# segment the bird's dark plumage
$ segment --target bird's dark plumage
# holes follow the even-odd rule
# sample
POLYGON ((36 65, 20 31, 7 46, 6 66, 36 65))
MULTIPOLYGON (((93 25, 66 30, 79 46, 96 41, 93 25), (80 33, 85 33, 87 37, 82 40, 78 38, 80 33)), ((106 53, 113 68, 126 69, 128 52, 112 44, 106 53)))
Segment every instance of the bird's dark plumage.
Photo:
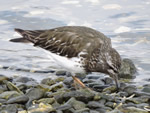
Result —
MULTIPOLYGON (((108 38, 103 34, 98 31, 95 30, 90 28, 78 26, 63 26, 65 27, 60 27, 48 30, 27 30, 15 29, 15 31, 22 35, 23 39, 21 40, 25 39, 33 43, 35 45, 33 46, 38 46, 53 53, 66 57, 70 59, 74 57, 80 57, 82 61, 81 61, 85 71, 88 72, 100 72, 108 74, 112 77, 116 79, 118 78, 113 76, 117 76, 118 71, 120 68, 121 62, 121 58, 117 51, 111 46, 111 42, 110 38, 108 38)), ((15 41, 15 38, 11 40, 15 42, 15 41)), ((18 42, 19 40, 16 39, 18 42)))

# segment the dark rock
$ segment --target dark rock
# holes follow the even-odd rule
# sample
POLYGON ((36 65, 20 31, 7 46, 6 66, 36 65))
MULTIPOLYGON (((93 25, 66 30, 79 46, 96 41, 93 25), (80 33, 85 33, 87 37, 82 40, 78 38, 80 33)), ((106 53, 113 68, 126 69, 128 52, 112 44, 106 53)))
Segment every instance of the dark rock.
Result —
POLYGON ((112 84, 113 83, 113 79, 109 77, 106 77, 104 80, 105 84, 112 84))
POLYGON ((74 97, 78 100, 85 102, 87 102, 93 99, 95 95, 96 94, 92 91, 87 90, 89 89, 80 89, 82 90, 78 90, 70 92, 62 93, 64 94, 55 96, 55 98, 58 102, 59 103, 63 103, 63 102, 68 100, 72 97, 74 97))
POLYGON ((120 84, 120 88, 118 89, 123 90, 125 90, 123 89, 127 86, 126 83, 121 82, 120 84))
POLYGON ((106 102, 105 105, 106 106, 113 108, 115 107, 113 102, 106 102))
POLYGON ((93 101, 89 101, 87 105, 89 108, 94 109, 103 107, 105 105, 98 103, 100 102, 93 101))
POLYGON ((82 108, 84 109, 76 110, 75 113, 89 113, 90 109, 89 111, 89 108, 82 108))
POLYGON ((119 91, 121 92, 118 93, 120 97, 127 97, 128 95, 128 93, 126 92, 119 91))
POLYGON ((44 91, 41 89, 36 88, 32 88, 30 89, 29 89, 25 95, 29 97, 30 100, 33 100, 42 98, 44 94, 44 91))
POLYGON ((143 92, 150 93, 150 87, 144 87, 142 90, 143 92))
POLYGON ((23 94, 23 92, 17 87, 15 87, 17 86, 12 83, 8 81, 5 81, 5 83, 7 87, 10 91, 17 91, 19 93, 23 94))
POLYGON ((7 100, 5 99, 0 99, 0 103, 6 103, 7 100))
POLYGON ((5 84, 1 84, 0 87, 0 94, 3 92, 8 90, 7 86, 5 84))
POLYGON ((26 83, 30 81, 36 81, 32 78, 26 77, 18 77, 14 79, 13 82, 17 82, 26 83))
POLYGON ((41 103, 48 104, 52 104, 56 101, 55 100, 54 98, 43 98, 41 99, 36 101, 36 103, 41 103))
POLYGON ((4 105, 0 106, 0 112, 3 113, 17 113, 17 108, 15 104, 11 104, 7 105, 4 105))
POLYGON ((135 78, 134 74, 135 74, 137 69, 136 68, 133 62, 131 61, 133 60, 127 59, 123 59, 122 61, 120 70, 118 76, 121 78, 129 78, 127 79, 135 78))
POLYGON ((40 84, 39 83, 35 81, 28 81, 26 84, 27 88, 31 88, 36 87, 40 84))
POLYGON ((61 77, 57 77, 56 79, 53 80, 56 82, 60 82, 64 81, 67 77, 59 76, 61 77))
POLYGON ((98 111, 94 110, 90 110, 90 113, 100 113, 98 111))
POLYGON ((101 92, 104 90, 102 89, 109 87, 109 85, 94 85, 93 88, 95 90, 101 92))
POLYGON ((50 105, 48 104, 39 103, 41 104, 35 104, 29 108, 28 107, 28 112, 31 113, 53 113, 54 112, 55 113, 56 110, 50 105))
POLYGON ((147 103, 142 103, 140 104, 136 104, 136 107, 139 108, 144 109, 145 106, 149 106, 149 104, 147 103))
POLYGON ((1 74, 0 75, 0 84, 4 83, 2 82, 6 80, 7 81, 8 80, 9 81, 11 79, 1 74))
POLYGON ((96 82, 96 80, 85 78, 81 81, 84 83, 91 83, 96 82))
POLYGON ((86 78, 91 79, 95 79, 96 80, 100 78, 100 76, 99 75, 89 74, 91 75, 87 75, 86 78))
POLYGON ((106 99, 102 98, 99 100, 99 102, 102 106, 103 105, 106 103, 106 99))
POLYGON ((63 104, 65 105, 62 105, 56 108, 56 110, 59 110, 64 111, 70 109, 72 106, 68 104, 63 104))
POLYGON ((10 98, 7 102, 7 104, 19 103, 22 104, 26 103, 29 99, 28 97, 24 95, 22 95, 12 98, 10 98))
POLYGON ((94 109, 100 113, 106 113, 106 110, 102 108, 101 108, 94 109))
POLYGON ((58 76, 63 76, 67 74, 67 71, 57 71, 56 74, 58 76))
POLYGON ((136 86, 130 85, 131 86, 126 86, 124 89, 124 91, 128 93, 130 95, 131 95, 137 90, 136 86))
POLYGON ((46 78, 42 80, 41 83, 41 84, 45 84, 50 86, 56 83, 55 81, 50 78, 46 78))
POLYGON ((66 77, 64 81, 62 82, 67 85, 71 85, 73 82, 73 78, 71 77, 66 77))
POLYGON ((11 98, 16 97, 22 95, 16 91, 6 91, 0 94, 0 96, 1 99, 9 99, 11 96, 11 98))
POLYGON ((71 105, 75 110, 79 110, 85 108, 86 107, 85 103, 82 102, 77 100, 73 97, 69 99, 65 104, 71 105))

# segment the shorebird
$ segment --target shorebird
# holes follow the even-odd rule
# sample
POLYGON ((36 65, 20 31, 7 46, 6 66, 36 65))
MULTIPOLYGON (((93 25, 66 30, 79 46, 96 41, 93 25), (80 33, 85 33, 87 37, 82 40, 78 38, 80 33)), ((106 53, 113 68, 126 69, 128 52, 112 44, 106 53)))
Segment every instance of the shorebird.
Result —
MULTIPOLYGON (((117 88, 119 87, 118 78, 118 72, 120 68, 121 64, 121 58, 118 52, 112 47, 111 43, 111 39, 106 37, 104 34, 98 31, 91 28, 80 26, 62 26, 64 27, 60 27, 47 30, 29 30, 15 29, 15 31, 22 35, 22 38, 11 39, 10 41, 17 42, 28 41, 34 44, 34 46, 43 48, 44 49, 48 51, 50 56, 56 61, 56 63, 63 67, 66 70, 72 73, 72 75, 75 75, 75 73, 84 73, 95 72, 99 72, 107 74, 114 79, 117 88)), ((74 80, 75 81, 81 85, 83 87, 87 87, 77 78, 78 77, 72 76, 74 80)))

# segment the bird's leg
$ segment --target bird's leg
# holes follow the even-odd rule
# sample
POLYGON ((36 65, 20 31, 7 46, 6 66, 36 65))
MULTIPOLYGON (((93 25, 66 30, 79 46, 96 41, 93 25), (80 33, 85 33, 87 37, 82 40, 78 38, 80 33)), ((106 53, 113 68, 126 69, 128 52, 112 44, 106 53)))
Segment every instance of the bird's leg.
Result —
POLYGON ((118 91, 120 87, 120 85, 118 79, 118 78, 117 74, 115 74, 112 76, 115 81, 116 87, 118 91))
POLYGON ((82 88, 86 88, 85 84, 80 81, 77 77, 73 76, 72 77, 73 79, 75 84, 79 84, 82 88))

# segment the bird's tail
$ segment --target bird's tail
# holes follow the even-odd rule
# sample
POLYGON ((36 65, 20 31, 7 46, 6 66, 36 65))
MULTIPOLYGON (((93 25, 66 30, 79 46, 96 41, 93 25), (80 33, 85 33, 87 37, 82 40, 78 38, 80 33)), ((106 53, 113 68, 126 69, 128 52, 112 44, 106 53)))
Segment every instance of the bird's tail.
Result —
POLYGON ((43 32, 45 31, 41 30, 24 30, 16 28, 14 30, 21 35, 23 36, 20 38, 11 39, 10 41, 13 42, 24 42, 25 43, 30 42, 35 43, 36 40, 34 39, 37 37, 43 32))

